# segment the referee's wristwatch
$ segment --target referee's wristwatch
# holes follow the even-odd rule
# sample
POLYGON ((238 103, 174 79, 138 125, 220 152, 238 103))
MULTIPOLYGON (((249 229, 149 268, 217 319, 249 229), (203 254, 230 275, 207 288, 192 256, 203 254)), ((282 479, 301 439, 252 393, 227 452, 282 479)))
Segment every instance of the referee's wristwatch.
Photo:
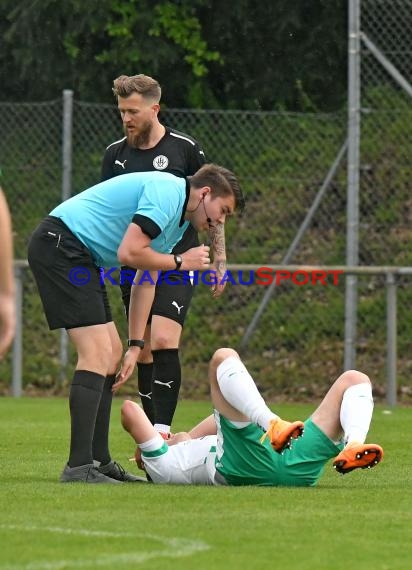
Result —
POLYGON ((132 347, 136 346, 141 348, 142 349, 144 348, 144 344, 145 344, 144 340, 128 339, 127 343, 128 347, 132 347))
POLYGON ((176 254, 174 254, 174 260, 176 264, 175 270, 179 270, 183 262, 183 260, 181 256, 176 254))

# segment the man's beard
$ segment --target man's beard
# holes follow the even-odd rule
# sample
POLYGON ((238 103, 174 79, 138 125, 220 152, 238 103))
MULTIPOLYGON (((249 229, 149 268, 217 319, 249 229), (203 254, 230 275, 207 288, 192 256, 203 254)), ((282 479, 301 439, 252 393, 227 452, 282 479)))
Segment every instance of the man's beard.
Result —
POLYGON ((135 133, 130 133, 125 126, 125 132, 129 146, 134 148, 138 148, 145 147, 149 143, 150 137, 152 130, 152 122, 148 121, 143 124, 139 132, 135 133))

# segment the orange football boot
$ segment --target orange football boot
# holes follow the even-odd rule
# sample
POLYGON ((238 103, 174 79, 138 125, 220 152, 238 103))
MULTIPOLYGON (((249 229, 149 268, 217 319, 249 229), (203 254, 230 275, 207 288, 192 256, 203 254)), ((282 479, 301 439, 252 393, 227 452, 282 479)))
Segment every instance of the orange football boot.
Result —
POLYGON ((344 449, 338 454, 333 463, 333 466, 339 473, 344 474, 348 473, 357 468, 366 469, 370 469, 379 463, 383 458, 384 454, 383 449, 379 445, 353 442, 344 447, 344 449))
POLYGON ((296 439, 302 435, 304 430, 304 425, 302 421, 289 422, 278 418, 271 421, 268 429, 261 439, 261 444, 268 436, 274 450, 280 454, 285 449, 291 447, 292 439, 296 439))

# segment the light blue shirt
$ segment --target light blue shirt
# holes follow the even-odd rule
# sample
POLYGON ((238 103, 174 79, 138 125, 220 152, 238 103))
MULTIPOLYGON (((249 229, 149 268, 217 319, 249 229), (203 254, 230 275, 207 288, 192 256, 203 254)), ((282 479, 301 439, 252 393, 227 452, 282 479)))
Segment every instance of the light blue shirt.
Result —
POLYGON ((155 171, 149 172, 129 173, 115 177, 95 185, 62 203, 50 212, 50 215, 61 219, 78 239, 88 248, 98 266, 107 267, 117 267, 121 265, 117 256, 117 251, 127 229, 136 214, 151 219, 162 231, 151 243, 152 248, 161 253, 169 253, 182 237, 188 225, 182 217, 186 201, 186 180, 168 173, 155 171))

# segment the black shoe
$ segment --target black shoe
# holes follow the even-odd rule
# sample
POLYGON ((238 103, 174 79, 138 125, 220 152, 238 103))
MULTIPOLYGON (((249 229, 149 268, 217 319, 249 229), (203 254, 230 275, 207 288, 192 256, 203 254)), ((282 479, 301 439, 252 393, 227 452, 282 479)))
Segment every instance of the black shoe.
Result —
POLYGON ((67 463, 60 477, 60 482, 64 483, 79 482, 90 483, 117 484, 121 482, 102 473, 92 464, 87 464, 71 468, 67 463))
POLYGON ((101 465, 97 468, 99 472, 107 477, 114 479, 121 482, 147 482, 147 479, 142 477, 136 476, 128 472, 117 462, 112 460, 107 465, 101 465))

